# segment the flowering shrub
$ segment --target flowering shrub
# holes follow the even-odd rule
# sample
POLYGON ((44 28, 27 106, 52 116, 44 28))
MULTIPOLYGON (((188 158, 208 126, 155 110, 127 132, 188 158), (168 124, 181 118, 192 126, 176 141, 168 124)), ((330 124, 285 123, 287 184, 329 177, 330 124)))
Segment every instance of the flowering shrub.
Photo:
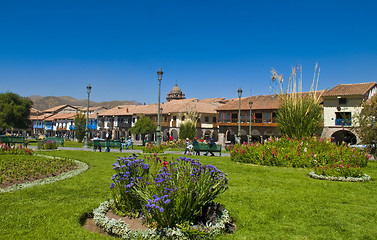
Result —
POLYGON ((6 154, 21 155, 32 155, 33 153, 33 151, 26 148, 21 145, 15 145, 11 147, 5 144, 1 144, 0 142, 0 155, 6 154))
POLYGON ((174 140, 165 142, 164 141, 161 145, 167 148, 183 148, 187 147, 185 145, 185 140, 181 139, 177 139, 179 140, 174 140))
POLYGON ((334 164, 328 164, 324 166, 319 165, 315 166, 313 170, 315 174, 320 175, 326 176, 341 177, 350 177, 359 178, 363 176, 363 174, 360 168, 356 165, 357 166, 353 166, 350 164, 346 164, 342 161, 340 161, 334 164))
POLYGON ((234 149, 234 144, 229 144, 231 145, 226 145, 225 148, 226 151, 230 151, 234 149))
POLYGON ((39 142, 38 145, 38 149, 46 149, 44 150, 52 149, 56 149, 58 148, 58 144, 54 141, 41 141, 43 142, 39 142))
POLYGON ((113 164, 116 173, 112 178, 113 182, 110 187, 111 194, 114 202, 114 207, 120 212, 134 215, 138 214, 142 215, 147 222, 159 228, 170 227, 175 227, 187 223, 192 223, 201 213, 202 207, 207 203, 213 201, 216 197, 227 189, 228 180, 225 174, 212 165, 203 165, 197 160, 189 158, 181 157, 172 162, 168 162, 165 157, 161 160, 156 154, 145 159, 137 159, 137 156, 126 158, 118 158, 117 162, 113 164))
POLYGON ((143 153, 164 153, 164 151, 166 147, 162 145, 158 146, 152 143, 146 143, 144 148, 143 149, 143 153))
POLYGON ((300 139, 294 138, 283 137, 279 139, 269 139, 264 145, 257 143, 250 145, 235 145, 234 149, 231 152, 231 159, 235 161, 263 165, 277 166, 294 167, 306 167, 325 166, 328 164, 340 164, 337 162, 342 162, 342 165, 347 166, 346 165, 363 167, 367 165, 368 158, 365 150, 351 148, 346 145, 337 145, 323 139, 319 139, 315 137, 311 138, 304 138, 300 139))

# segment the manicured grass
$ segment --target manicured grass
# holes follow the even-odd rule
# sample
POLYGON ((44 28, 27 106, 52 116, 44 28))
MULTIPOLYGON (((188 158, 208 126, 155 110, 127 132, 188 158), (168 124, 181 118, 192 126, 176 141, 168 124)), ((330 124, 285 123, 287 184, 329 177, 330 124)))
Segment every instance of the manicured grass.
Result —
MULTIPOLYGON (((374 239, 377 234, 377 194, 377 162, 370 162, 364 172, 372 177, 372 181, 363 183, 341 182, 330 182, 308 178, 309 169, 294 169, 279 167, 270 167, 249 165, 232 162, 229 157, 211 157, 199 156, 203 164, 212 164, 229 175, 229 190, 219 197, 218 201, 226 206, 236 223, 237 231, 233 234, 220 236, 219 239, 374 239)), ((0 238, 5 239, 112 239, 84 230, 80 224, 80 217, 86 213, 90 212, 109 197, 109 188, 113 174, 112 165, 118 156, 124 156, 124 153, 116 153, 73 151, 54 151, 42 153, 55 156, 68 157, 85 162, 90 165, 90 169, 82 174, 60 182, 34 187, 13 192, 0 194, 0 238)), ((173 156, 178 158, 178 155, 168 155, 168 160, 173 156)))

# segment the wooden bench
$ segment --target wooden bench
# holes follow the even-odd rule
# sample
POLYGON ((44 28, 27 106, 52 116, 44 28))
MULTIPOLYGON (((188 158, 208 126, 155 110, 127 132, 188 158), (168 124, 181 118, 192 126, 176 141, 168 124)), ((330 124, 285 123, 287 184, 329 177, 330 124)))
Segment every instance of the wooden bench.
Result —
POLYGON ((58 137, 48 137, 43 140, 44 142, 47 141, 54 141, 59 145, 63 146, 64 144, 64 138, 58 137))
POLYGON ((20 136, 7 136, 4 135, 0 136, 0 142, 9 145, 7 146, 18 144, 24 144, 22 145, 27 146, 27 142, 25 138, 26 137, 20 136))
POLYGON ((115 148, 119 148, 120 152, 122 152, 122 143, 118 140, 93 140, 93 150, 96 151, 98 149, 101 153, 102 147, 104 147, 106 152, 110 152, 110 148, 112 147, 115 148))
POLYGON ((206 156, 208 153, 219 152, 221 157, 221 150, 222 146, 220 145, 213 144, 211 147, 207 144, 203 143, 194 143, 193 145, 195 153, 196 152, 206 152, 206 156))

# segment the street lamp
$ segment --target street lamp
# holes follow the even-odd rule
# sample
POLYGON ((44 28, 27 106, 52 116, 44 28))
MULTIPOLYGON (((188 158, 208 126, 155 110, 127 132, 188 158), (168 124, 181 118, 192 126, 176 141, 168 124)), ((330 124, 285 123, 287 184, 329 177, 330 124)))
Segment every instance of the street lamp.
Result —
POLYGON ((160 101, 161 83, 163 73, 160 68, 158 72, 157 72, 159 84, 158 102, 158 108, 157 125, 156 132, 157 142, 157 146, 160 146, 161 142, 161 122, 160 115, 161 111, 160 106, 160 101))
POLYGON ((87 101, 87 112, 86 121, 85 138, 85 142, 84 147, 87 148, 89 147, 88 143, 89 133, 89 100, 91 89, 90 83, 87 87, 88 100, 87 101))
POLYGON ((240 87, 237 92, 238 92, 239 101, 239 105, 238 120, 238 133, 237 138, 238 136, 238 142, 241 143, 241 129, 240 125, 241 109, 241 102, 242 90, 240 87))
POLYGON ((250 112, 249 121, 249 137, 248 142, 250 145, 251 141, 251 127, 252 119, 252 115, 251 111, 253 103, 252 101, 249 101, 250 112))

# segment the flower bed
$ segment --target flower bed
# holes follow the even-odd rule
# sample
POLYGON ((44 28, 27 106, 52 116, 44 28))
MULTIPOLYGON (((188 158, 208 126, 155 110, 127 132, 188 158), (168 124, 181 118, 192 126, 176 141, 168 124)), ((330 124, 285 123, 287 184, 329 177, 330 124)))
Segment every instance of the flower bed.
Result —
MULTIPOLYGON (((0 188, 0 192, 9 192, 22 189, 39 185, 42 185, 55 182, 58 181, 73 177, 87 170, 89 167, 87 164, 76 160, 71 160, 74 161, 76 165, 77 163, 77 168, 73 170, 66 172, 63 173, 57 176, 42 179, 33 181, 31 182, 27 182, 13 185, 4 189, 0 188)), ((53 159, 60 159, 62 158, 42 155, 36 155, 36 156, 48 158, 53 159)))
POLYGON ((58 143, 57 145, 56 141, 41 141, 43 142, 39 142, 38 145, 38 149, 42 149, 46 150, 57 149, 58 147, 58 143))
POLYGON ((131 155, 129 158, 118 158, 117 162, 113 164, 115 173, 112 178, 113 182, 110 187, 113 203, 112 209, 116 212, 125 215, 143 218, 146 224, 162 232, 164 228, 175 229, 179 229, 184 235, 208 235, 207 229, 204 230, 192 228, 191 223, 195 222, 201 215, 204 207, 227 189, 228 180, 225 174, 212 165, 202 165, 198 160, 182 157, 178 158, 174 161, 167 161, 165 156, 163 159, 155 155, 141 159, 131 155))
POLYGON ((33 150, 28 149, 28 148, 21 145, 15 145, 11 147, 5 144, 2 144, 0 141, 0 155, 6 154, 19 155, 31 155, 33 154, 33 150))
MULTIPOLYGON (((106 201, 101 203, 99 207, 93 210, 93 218, 96 225, 101 227, 108 233, 116 235, 124 239, 192 239, 192 236, 178 227, 172 227, 174 228, 167 227, 159 229, 153 228, 146 230, 140 230, 132 231, 126 223, 120 220, 110 219, 105 215, 110 209, 113 204, 111 201, 106 201)), ((227 229, 227 225, 231 225, 231 219, 227 210, 223 209, 221 216, 215 219, 213 224, 210 224, 201 230, 203 234, 200 236, 205 237, 214 236, 227 229)), ((199 235, 197 235, 197 238, 200 238, 199 235)))
POLYGON ((164 151, 166 147, 163 145, 158 146, 152 143, 146 143, 145 147, 143 149, 143 153, 164 153, 164 151))
POLYGON ((286 137, 280 137, 282 138, 270 139, 263 144, 258 143, 250 145, 235 145, 231 152, 231 159, 234 161, 263 165, 293 167, 313 167, 317 165, 323 165, 335 163, 339 161, 343 161, 345 165, 350 164, 356 166, 365 167, 368 161, 368 157, 366 151, 361 149, 351 148, 347 145, 337 145, 323 139, 314 138, 293 139, 286 137))
POLYGON ((363 174, 361 168, 366 166, 369 158, 367 152, 362 149, 352 148, 347 145, 337 145, 323 139, 319 139, 315 137, 311 138, 294 139, 286 137, 270 139, 263 144, 258 143, 250 145, 235 145, 231 152, 231 159, 235 161, 263 165, 293 167, 313 168, 313 172, 318 176, 336 177, 351 178, 362 178, 363 174))
POLYGON ((364 174, 360 177, 344 177, 340 176, 336 177, 334 176, 318 175, 313 171, 309 172, 309 174, 311 178, 323 180, 336 181, 353 182, 358 182, 369 181, 371 176, 364 174))

